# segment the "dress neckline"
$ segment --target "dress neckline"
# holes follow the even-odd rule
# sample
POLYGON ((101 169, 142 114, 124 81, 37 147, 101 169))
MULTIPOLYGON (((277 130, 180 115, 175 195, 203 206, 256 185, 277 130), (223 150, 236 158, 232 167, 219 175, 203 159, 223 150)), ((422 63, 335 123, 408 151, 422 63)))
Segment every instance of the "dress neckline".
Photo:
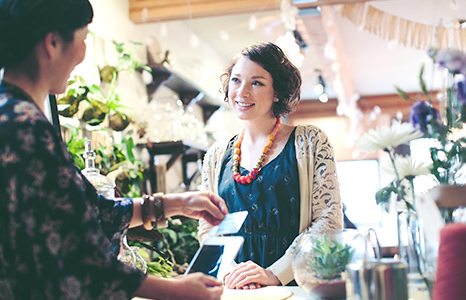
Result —
MULTIPOLYGON (((261 169, 263 169, 271 163, 278 159, 281 155, 282 156, 284 151, 290 142, 293 142, 294 140, 295 133, 297 126, 295 126, 291 132, 286 143, 277 156, 263 165, 261 169)), ((242 173, 241 171, 245 170, 249 171, 249 170, 241 165, 239 165, 240 173, 242 173)), ((236 136, 234 140, 236 140, 237 136, 236 136)))

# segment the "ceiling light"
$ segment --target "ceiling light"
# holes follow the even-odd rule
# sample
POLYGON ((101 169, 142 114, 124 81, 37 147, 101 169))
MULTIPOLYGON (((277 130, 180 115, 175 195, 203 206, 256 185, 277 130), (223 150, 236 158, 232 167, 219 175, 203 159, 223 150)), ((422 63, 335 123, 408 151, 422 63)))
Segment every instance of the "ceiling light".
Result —
POLYGON ((322 84, 318 83, 318 84, 314 86, 313 91, 317 94, 319 95, 323 93, 324 91, 324 86, 322 84))
POLYGON ((321 101, 323 103, 327 103, 328 101, 328 97, 326 93, 322 93, 319 97, 319 101, 321 101))
POLYGON ((313 90, 318 96, 319 94, 319 100, 324 103, 325 103, 328 101, 328 97, 326 93, 326 86, 320 69, 316 69, 314 70, 317 74, 318 81, 317 83, 314 87, 313 90))

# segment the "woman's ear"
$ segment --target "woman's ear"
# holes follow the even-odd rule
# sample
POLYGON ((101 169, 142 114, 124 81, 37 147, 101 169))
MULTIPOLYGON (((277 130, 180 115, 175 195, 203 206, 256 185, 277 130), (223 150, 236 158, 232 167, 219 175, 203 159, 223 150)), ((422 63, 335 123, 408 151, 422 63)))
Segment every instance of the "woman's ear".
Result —
POLYGON ((57 53, 59 52, 60 48, 61 39, 60 35, 56 32, 51 32, 47 34, 43 40, 43 45, 45 52, 46 55, 50 58, 54 58, 57 53))

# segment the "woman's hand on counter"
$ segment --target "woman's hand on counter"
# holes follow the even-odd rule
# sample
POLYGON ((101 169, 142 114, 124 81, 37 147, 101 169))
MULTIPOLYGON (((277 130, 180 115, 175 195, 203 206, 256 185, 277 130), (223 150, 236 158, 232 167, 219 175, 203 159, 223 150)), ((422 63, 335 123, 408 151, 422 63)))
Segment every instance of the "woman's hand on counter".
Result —
POLYGON ((237 264, 233 267, 232 271, 228 273, 225 277, 225 286, 231 289, 252 289, 259 288, 262 286, 275 286, 280 284, 280 282, 276 276, 269 270, 263 268, 251 261, 246 262, 237 264))

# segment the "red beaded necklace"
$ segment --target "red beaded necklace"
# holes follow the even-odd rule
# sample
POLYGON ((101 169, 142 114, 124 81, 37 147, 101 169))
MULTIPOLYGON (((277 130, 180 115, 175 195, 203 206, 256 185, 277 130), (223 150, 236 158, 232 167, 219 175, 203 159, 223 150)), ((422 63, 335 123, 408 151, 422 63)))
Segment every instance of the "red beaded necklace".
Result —
POLYGON ((240 148, 244 135, 245 130, 244 129, 240 135, 235 143, 234 149, 233 162, 233 177, 235 181, 241 184, 248 184, 252 182, 256 178, 260 171, 264 160, 269 149, 272 145, 276 134, 277 133, 281 123, 281 119, 279 117, 275 124, 274 128, 272 132, 269 136, 265 146, 264 146, 263 150, 256 167, 251 170, 250 173, 244 176, 241 176, 238 170, 239 166, 241 152, 240 148))

